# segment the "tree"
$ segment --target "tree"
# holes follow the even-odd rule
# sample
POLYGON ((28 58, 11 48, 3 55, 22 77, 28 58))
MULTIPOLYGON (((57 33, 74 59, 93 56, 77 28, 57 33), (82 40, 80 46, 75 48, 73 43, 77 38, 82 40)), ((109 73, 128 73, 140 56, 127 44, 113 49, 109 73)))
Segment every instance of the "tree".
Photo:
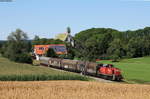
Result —
POLYGON ((38 45, 42 44, 40 45, 53 44, 65 44, 65 42, 58 39, 52 39, 40 38, 37 36, 36 35, 33 41, 32 40, 32 45, 38 45))
POLYGON ((13 61, 17 62, 28 63, 32 63, 32 61, 31 57, 29 53, 31 46, 30 47, 30 42, 28 40, 27 34, 21 30, 20 29, 16 29, 16 31, 11 33, 8 37, 8 40, 6 44, 3 49, 5 50, 3 54, 3 56, 7 57, 8 58, 13 61))
POLYGON ((75 55, 75 48, 73 47, 72 46, 70 43, 66 43, 67 53, 66 55, 60 55, 61 59, 62 58, 74 59, 75 55))
POLYGON ((57 56, 57 55, 53 48, 49 48, 46 54, 46 57, 51 57, 56 58, 57 56))
POLYGON ((13 41, 14 42, 15 41, 17 42, 22 41, 20 42, 25 41, 28 39, 27 34, 20 29, 16 29, 16 31, 11 33, 8 37, 8 41, 13 41))
POLYGON ((39 36, 35 35, 34 40, 36 41, 40 40, 39 36))
POLYGON ((120 39, 114 39, 114 41, 110 43, 110 45, 108 46, 110 46, 107 51, 108 55, 109 55, 114 59, 112 60, 116 61, 124 56, 125 56, 125 47, 124 49, 125 46, 120 39))
POLYGON ((113 39, 113 34, 118 33, 118 32, 119 31, 115 30, 108 28, 109 29, 105 28, 93 28, 91 29, 87 29, 89 30, 82 31, 75 35, 75 37, 76 57, 81 58, 84 60, 94 61, 100 57, 105 55, 107 54, 107 50, 109 46, 109 44, 113 39))
POLYGON ((5 45, 6 41, 0 41, 0 52, 2 55, 4 51, 3 50, 3 46, 5 45))
POLYGON ((144 49, 143 51, 144 47, 143 44, 144 46, 144 41, 141 45, 142 39, 143 38, 134 38, 130 39, 130 40, 127 46, 127 56, 132 58, 135 57, 133 58, 138 57, 142 57, 143 55, 143 53, 144 49))
POLYGON ((71 28, 69 27, 67 27, 67 33, 70 34, 71 32, 71 28))

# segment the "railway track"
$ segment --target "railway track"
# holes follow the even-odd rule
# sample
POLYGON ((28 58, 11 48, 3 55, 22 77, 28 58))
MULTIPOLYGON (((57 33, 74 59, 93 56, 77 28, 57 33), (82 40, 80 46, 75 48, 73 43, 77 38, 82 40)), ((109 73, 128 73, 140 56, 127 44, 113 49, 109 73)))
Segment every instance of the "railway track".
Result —
MULTIPOLYGON (((99 82, 104 82, 111 83, 116 81, 114 81, 106 80, 102 78, 95 77, 90 75, 83 75, 85 76, 86 76, 95 80, 99 82)), ((53 70, 59 71, 70 72, 72 71, 67 71, 62 69, 58 69, 53 67, 47 67, 50 68, 53 70)), ((71 72, 79 75, 82 75, 82 74, 74 72, 71 72)))

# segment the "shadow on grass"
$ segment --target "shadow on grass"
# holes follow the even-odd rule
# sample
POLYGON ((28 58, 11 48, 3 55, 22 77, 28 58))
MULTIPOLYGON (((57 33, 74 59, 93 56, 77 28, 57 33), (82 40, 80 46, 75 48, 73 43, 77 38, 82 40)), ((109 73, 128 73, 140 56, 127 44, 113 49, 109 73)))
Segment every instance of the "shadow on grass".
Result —
POLYGON ((150 82, 148 81, 141 80, 137 79, 128 79, 130 80, 126 80, 122 81, 125 83, 132 84, 150 84, 150 82))
POLYGON ((87 77, 86 77, 75 75, 4 75, 2 76, 1 74, 0 79, 0 81, 39 81, 54 80, 76 80, 87 81, 91 80, 87 77))

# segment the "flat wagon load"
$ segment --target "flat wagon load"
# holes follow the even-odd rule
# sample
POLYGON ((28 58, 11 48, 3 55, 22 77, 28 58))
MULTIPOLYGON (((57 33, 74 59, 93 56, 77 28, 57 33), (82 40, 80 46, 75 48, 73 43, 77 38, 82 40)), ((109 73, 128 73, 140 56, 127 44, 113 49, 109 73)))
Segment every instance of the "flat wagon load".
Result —
POLYGON ((48 61, 49 64, 47 65, 52 66, 58 68, 62 68, 61 61, 63 59, 55 58, 50 58, 48 61))
POLYGON ((73 71, 77 70, 77 62, 79 61, 76 60, 64 59, 61 61, 63 67, 65 68, 63 69, 75 70, 73 71))

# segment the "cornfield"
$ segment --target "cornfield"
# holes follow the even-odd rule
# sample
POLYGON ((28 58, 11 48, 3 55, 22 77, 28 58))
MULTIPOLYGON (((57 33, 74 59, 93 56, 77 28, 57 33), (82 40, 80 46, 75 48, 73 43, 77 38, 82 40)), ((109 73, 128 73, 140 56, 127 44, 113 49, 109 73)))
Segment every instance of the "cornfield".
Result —
POLYGON ((43 81, 38 82, 36 81, 34 82, 0 82, 0 99, 150 99, 150 85, 131 84, 109 83, 101 83, 97 82, 73 81, 49 81, 41 82, 43 81))

